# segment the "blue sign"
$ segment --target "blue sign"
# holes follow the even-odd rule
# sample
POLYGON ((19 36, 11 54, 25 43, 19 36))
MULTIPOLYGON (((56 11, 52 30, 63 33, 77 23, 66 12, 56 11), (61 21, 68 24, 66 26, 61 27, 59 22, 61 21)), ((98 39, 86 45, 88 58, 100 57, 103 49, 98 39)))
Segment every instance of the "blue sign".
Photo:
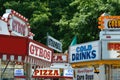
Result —
POLYGON ((14 76, 23 76, 24 74, 24 70, 22 69, 15 69, 14 72, 14 76))

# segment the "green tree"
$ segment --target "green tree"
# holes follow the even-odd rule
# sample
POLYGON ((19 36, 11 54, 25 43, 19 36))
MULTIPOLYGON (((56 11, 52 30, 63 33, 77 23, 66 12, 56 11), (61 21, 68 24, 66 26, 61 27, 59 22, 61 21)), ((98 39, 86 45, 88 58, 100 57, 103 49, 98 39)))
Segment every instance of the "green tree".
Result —
POLYGON ((69 46, 72 40, 75 35, 77 36, 77 41, 78 45, 80 43, 97 40, 99 39, 99 33, 101 31, 97 28, 98 24, 98 18, 101 14, 105 12, 111 15, 119 15, 120 13, 120 8, 119 3, 107 1, 108 0, 0 0, 0 11, 1 11, 0 15, 1 17, 4 12, 5 14, 5 9, 7 9, 9 8, 14 10, 18 12, 27 18, 28 18, 29 22, 31 26, 31 30, 35 35, 34 40, 35 40, 44 44, 46 44, 46 36, 47 32, 56 39, 61 41, 63 45, 63 51, 67 49, 68 49, 69 46))
POLYGON ((69 5, 69 11, 66 12, 70 14, 69 15, 67 14, 66 16, 66 13, 62 15, 62 18, 57 23, 61 28, 62 29, 61 32, 68 32, 63 36, 62 40, 67 42, 64 43, 64 47, 67 48, 72 40, 72 37, 75 35, 77 35, 78 38, 77 38, 78 43, 81 43, 91 41, 98 40, 99 38, 99 34, 100 30, 97 28, 98 24, 97 25, 98 21, 98 18, 101 14, 105 12, 111 14, 115 13, 114 14, 114 15, 116 14, 115 11, 117 9, 118 5, 117 3, 109 2, 102 0, 76 0, 72 1, 69 5), (67 29, 68 27, 68 31, 64 31, 67 30, 66 27, 67 29), (116 4, 116 6, 112 6, 114 5, 116 4))

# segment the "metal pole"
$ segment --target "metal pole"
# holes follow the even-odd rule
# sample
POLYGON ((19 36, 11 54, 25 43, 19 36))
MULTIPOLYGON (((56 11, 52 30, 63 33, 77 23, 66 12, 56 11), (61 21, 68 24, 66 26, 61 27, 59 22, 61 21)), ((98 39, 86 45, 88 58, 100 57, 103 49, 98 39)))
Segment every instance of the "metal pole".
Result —
POLYGON ((7 68, 10 61, 9 59, 1 75, 1 80, 2 80, 3 75, 7 68))

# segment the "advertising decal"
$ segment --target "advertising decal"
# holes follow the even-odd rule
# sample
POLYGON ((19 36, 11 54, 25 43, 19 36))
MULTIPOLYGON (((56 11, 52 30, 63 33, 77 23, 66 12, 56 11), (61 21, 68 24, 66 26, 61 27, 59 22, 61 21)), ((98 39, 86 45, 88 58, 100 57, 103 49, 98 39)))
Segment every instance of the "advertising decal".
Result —
POLYGON ((49 47, 59 52, 62 52, 62 43, 59 41, 50 36, 47 36, 47 43, 48 47, 49 47))
POLYGON ((100 50, 101 52, 100 47, 100 41, 95 41, 91 42, 82 44, 74 45, 76 46, 71 46, 69 47, 69 51, 70 63, 78 62, 89 61, 96 60, 100 60, 100 54, 101 54, 100 50))

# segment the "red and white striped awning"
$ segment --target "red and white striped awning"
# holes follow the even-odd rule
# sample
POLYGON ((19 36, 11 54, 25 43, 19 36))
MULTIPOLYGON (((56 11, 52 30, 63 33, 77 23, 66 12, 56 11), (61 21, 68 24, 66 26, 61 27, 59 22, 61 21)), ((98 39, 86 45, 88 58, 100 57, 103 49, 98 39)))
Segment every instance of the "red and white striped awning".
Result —
POLYGON ((18 62, 27 63, 35 65, 39 65, 41 67, 47 67, 51 65, 51 63, 49 63, 43 60, 41 60, 28 56, 22 57, 24 56, 19 56, 11 55, 3 54, 2 57, 2 59, 0 60, 5 61, 9 61, 7 60, 11 61, 15 61, 18 62))
MULTIPOLYGON (((28 38, 22 37, 13 36, 5 35, 0 35, 0 56, 1 60, 6 61, 13 61, 27 63, 41 66, 42 67, 49 67, 51 64, 52 60, 52 56, 53 50, 42 44, 28 38), (37 56, 36 58, 36 52, 33 56, 33 52, 31 52, 31 54, 30 55, 30 51, 32 51, 36 50, 33 48, 36 47, 38 48, 40 45, 41 50, 43 48, 46 52, 48 50, 50 51, 49 60, 46 60, 49 58, 43 59, 47 56, 42 57, 44 56, 40 57, 42 56, 37 56), (33 42, 32 43, 32 44, 29 43, 33 42), (34 46, 33 45, 34 42, 34 46), (30 46, 31 45, 33 46, 30 46), (30 49, 32 50, 29 50, 30 49)), ((39 51, 39 55, 40 55, 40 52, 42 51, 39 51)), ((44 51, 44 54, 42 53, 44 55, 46 54, 44 51)))

